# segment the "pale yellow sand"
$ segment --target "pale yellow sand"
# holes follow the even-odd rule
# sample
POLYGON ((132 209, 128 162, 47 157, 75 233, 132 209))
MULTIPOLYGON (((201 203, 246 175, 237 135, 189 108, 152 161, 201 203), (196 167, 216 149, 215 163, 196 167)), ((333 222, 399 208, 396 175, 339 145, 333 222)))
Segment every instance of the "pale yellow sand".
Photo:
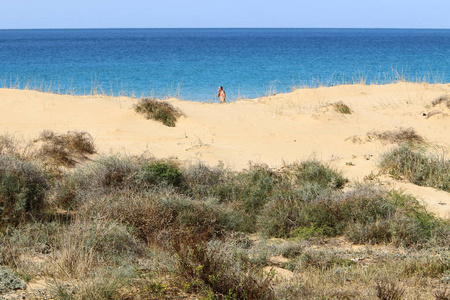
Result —
MULTIPOLYGON (((171 99, 167 100, 185 114, 173 129, 135 113, 132 107, 137 100, 123 97, 57 95, 31 91, 0 89, 0 134, 13 134, 26 140, 34 138, 44 129, 50 129, 62 133, 71 130, 86 131, 92 134, 100 153, 121 152, 129 154, 140 154, 147 151, 159 158, 170 157, 189 162, 201 161, 211 165, 221 162, 233 169, 247 168, 249 162, 265 163, 272 167, 280 167, 285 163, 315 158, 341 168, 352 181, 362 181, 366 175, 378 172, 376 167, 380 154, 394 146, 375 140, 367 142, 366 133, 375 130, 380 131, 411 127, 442 151, 450 150, 450 110, 443 106, 431 108, 430 103, 441 95, 450 94, 450 84, 400 83, 380 86, 372 85, 351 85, 297 90, 291 93, 225 104, 209 104, 171 99), (330 104, 341 100, 353 110, 352 115, 344 115, 334 111, 330 104), (432 111, 442 112, 429 118, 421 115, 432 111)), ((429 188, 420 188, 413 185, 386 180, 386 184, 400 188, 426 202, 429 209, 443 217, 450 217, 450 194, 429 188)))

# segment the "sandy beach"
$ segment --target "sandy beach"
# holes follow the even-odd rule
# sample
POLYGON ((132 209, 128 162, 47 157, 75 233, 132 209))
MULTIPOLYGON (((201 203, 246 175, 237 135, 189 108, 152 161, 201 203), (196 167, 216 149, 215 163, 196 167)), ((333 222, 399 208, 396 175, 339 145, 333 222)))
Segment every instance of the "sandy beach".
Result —
MULTIPOLYGON (((369 132, 412 128, 425 139, 427 143, 442 154, 448 154, 450 142, 450 111, 445 105, 431 106, 432 101, 441 96, 450 94, 450 84, 402 83, 386 85, 347 85, 328 87, 299 89, 289 93, 254 99, 245 99, 226 104, 185 101, 174 99, 165 99, 184 113, 173 129, 153 120, 147 120, 132 109, 137 99, 123 97, 59 95, 26 90, 0 89, 0 99, 2 106, 0 113, 0 134, 12 134, 17 138, 25 140, 34 139, 42 130, 49 129, 59 133, 70 131, 87 131, 93 136, 99 154, 123 153, 137 155, 147 152, 158 158, 174 158, 184 163, 195 163, 200 161, 212 166, 221 162, 227 167, 238 170, 248 167, 249 163, 263 163, 278 169, 284 164, 314 158, 341 169, 352 183, 362 182, 367 175, 376 174, 380 155, 396 145, 367 136, 369 132), (336 112, 332 104, 341 101, 350 107, 352 114, 336 112)), ((381 178, 382 183, 412 194, 427 205, 428 209, 443 217, 450 217, 450 194, 427 187, 419 187, 409 183, 395 181, 385 176, 381 178)))

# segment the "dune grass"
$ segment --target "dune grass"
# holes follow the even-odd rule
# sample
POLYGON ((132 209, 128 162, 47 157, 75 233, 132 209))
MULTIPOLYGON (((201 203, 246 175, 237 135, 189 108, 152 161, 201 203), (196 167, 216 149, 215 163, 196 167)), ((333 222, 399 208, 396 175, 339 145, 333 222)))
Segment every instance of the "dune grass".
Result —
POLYGON ((342 114, 352 114, 352 111, 349 106, 344 103, 345 102, 340 101, 332 104, 332 105, 335 110, 336 111, 342 114))
POLYGON ((153 119, 160 122, 169 127, 175 127, 177 119, 182 115, 181 111, 173 107, 170 103, 154 99, 155 98, 142 98, 134 107, 136 112, 144 115, 148 119, 153 119))
POLYGON ((369 140, 376 139, 380 140, 384 142, 401 144, 406 143, 411 145, 416 144, 425 144, 425 139, 417 133, 414 129, 410 127, 411 128, 400 128, 396 130, 384 131, 385 132, 373 131, 367 133, 367 137, 369 140))
POLYGON ((446 106, 446 107, 450 109, 450 96, 446 94, 438 97, 434 100, 432 101, 431 105, 434 107, 442 104, 446 106))
POLYGON ((381 171, 390 175, 397 179, 405 179, 415 184, 422 186, 428 186, 450 192, 450 161, 438 156, 427 154, 424 149, 415 149, 407 146, 403 146, 392 150, 384 154, 380 163, 381 171))

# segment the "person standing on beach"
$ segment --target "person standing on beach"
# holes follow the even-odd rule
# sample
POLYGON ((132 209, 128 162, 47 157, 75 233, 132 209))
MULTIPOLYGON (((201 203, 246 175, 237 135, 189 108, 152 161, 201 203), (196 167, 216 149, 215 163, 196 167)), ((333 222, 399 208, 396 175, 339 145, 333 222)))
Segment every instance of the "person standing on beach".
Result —
POLYGON ((219 86, 218 91, 218 96, 220 100, 221 103, 226 103, 226 95, 225 91, 224 91, 222 86, 219 86))

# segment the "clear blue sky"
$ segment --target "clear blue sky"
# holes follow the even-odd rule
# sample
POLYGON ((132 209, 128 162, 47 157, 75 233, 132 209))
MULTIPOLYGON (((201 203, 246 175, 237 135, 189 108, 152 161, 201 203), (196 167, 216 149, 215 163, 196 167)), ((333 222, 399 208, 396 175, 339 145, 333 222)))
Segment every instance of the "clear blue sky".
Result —
POLYGON ((280 0, 175 0, 0 0, 0 29, 46 28, 173 28, 198 27, 202 28, 223 27, 294 27, 309 28, 313 27, 360 28, 450 28, 450 0, 280 0))

